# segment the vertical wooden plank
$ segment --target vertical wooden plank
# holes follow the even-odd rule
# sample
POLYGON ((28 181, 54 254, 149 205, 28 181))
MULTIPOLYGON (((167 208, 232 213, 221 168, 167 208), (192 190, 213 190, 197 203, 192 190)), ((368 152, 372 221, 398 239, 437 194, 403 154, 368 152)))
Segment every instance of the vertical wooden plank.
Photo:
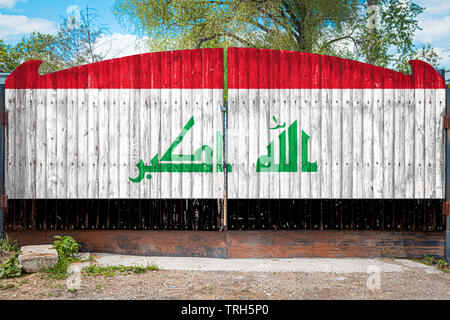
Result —
MULTIPOLYGON (((213 56, 211 50, 202 50, 203 58, 202 57, 203 63, 202 65, 203 69, 203 83, 202 106, 202 120, 199 124, 202 129, 202 145, 206 145, 212 148, 214 147, 214 140, 212 112, 213 104, 213 88, 212 90, 213 82, 213 56)), ((215 173, 202 172, 202 183, 203 187, 202 194, 203 199, 211 197, 213 187, 212 182, 212 177, 215 173)), ((179 94, 179 90, 173 90, 173 94, 172 99, 178 100, 180 99, 179 94)), ((178 73, 176 70, 174 73, 178 73)), ((214 148, 213 150, 213 156, 214 154, 214 148)))
MULTIPOLYGON (((151 158, 150 148, 152 143, 150 132, 151 122, 150 113, 151 103, 149 86, 151 81, 150 76, 151 71, 150 64, 150 54, 146 54, 141 56, 140 66, 139 70, 140 84, 141 89, 140 90, 139 120, 139 139, 140 149, 138 157, 135 162, 142 158, 143 160, 148 162, 151 158)), ((150 197, 150 190, 151 182, 145 178, 140 184, 140 197, 146 199, 150 197)))
MULTIPOLYGON (((139 171, 136 165, 140 158, 140 141, 139 137, 140 129, 140 125, 143 120, 139 118, 140 108, 140 92, 141 94, 139 73, 140 71, 140 55, 135 55, 130 57, 130 89, 129 111, 129 132, 130 136, 129 143, 129 177, 135 177, 139 175, 139 171)), ((129 179, 128 181, 130 190, 129 193, 129 198, 140 198, 140 191, 141 183, 132 183, 129 179)))
POLYGON ((373 83, 374 87, 373 91, 373 160, 372 164, 373 172, 373 198, 379 199, 383 197, 383 154, 384 150, 383 145, 383 89, 384 72, 380 67, 374 74, 373 83))
POLYGON ((321 150, 322 160, 321 162, 322 166, 321 170, 322 174, 321 179, 321 198, 330 198, 332 195, 332 149, 331 145, 332 141, 332 131, 331 133, 332 125, 332 98, 330 86, 331 79, 328 77, 331 73, 331 59, 327 56, 321 56, 320 62, 321 70, 320 74, 321 80, 321 122, 321 150))
MULTIPOLYGON (((35 88, 25 90, 25 111, 26 117, 25 121, 26 131, 25 130, 26 138, 26 166, 25 175, 26 173, 25 182, 25 198, 30 199, 36 198, 36 99, 35 88)), ((34 70, 30 70, 27 75, 29 83, 35 83, 36 81, 37 74, 34 70)))
POLYGON ((77 172, 78 160, 78 111, 79 107, 78 100, 78 79, 78 68, 74 68, 69 74, 69 86, 67 96, 67 118, 68 122, 67 131, 67 179, 68 179, 67 186, 67 198, 72 199, 78 198, 78 176, 77 172))
POLYGON ((406 105, 405 116, 405 137, 404 141, 405 147, 405 198, 413 198, 415 193, 414 190, 415 183, 414 172, 415 168, 414 164, 415 146, 415 102, 414 89, 405 89, 405 101, 406 105))
POLYGON ((78 96, 78 131, 77 133, 78 137, 77 141, 78 143, 78 165, 77 169, 78 175, 78 199, 84 199, 88 198, 88 122, 88 113, 89 103, 87 91, 87 84, 85 80, 88 76, 88 67, 80 67, 78 74, 78 79, 79 89, 77 90, 78 96))
MULTIPOLYGON (((300 79, 300 53, 296 53, 291 53, 290 56, 289 62, 291 66, 289 76, 290 84, 289 88, 290 94, 290 118, 289 125, 290 125, 297 120, 297 130, 296 134, 297 138, 297 168, 296 172, 289 172, 290 188, 289 198, 300 198, 302 194, 302 189, 303 179, 308 179, 309 177, 301 171, 301 148, 299 147, 301 144, 302 131, 301 102, 300 79)), ((288 151, 294 151, 293 149, 288 151)), ((293 220, 291 219, 291 225, 293 220)))
MULTIPOLYGON (((57 197, 57 127, 57 90, 52 88, 56 88, 57 81, 57 74, 52 74, 48 76, 47 101, 46 115, 47 125, 47 132, 46 136, 47 140, 47 194, 47 199, 53 199, 57 197)), ((53 222, 51 222, 52 226, 53 222)))
MULTIPOLYGON (((189 113, 183 115, 181 106, 182 102, 181 97, 182 93, 181 92, 182 60, 182 53, 179 51, 174 51, 170 53, 171 68, 170 77, 170 98, 169 102, 171 111, 171 117, 170 121, 171 127, 171 142, 175 141, 174 140, 190 117, 189 113)), ((183 172, 173 172, 171 175, 171 189, 169 195, 172 198, 181 198, 182 192, 182 178, 183 172)), ((183 140, 174 152, 174 154, 178 154, 183 151, 183 148, 187 141, 183 140)), ((197 127, 204 124, 201 122, 197 122, 197 127)))
MULTIPOLYGON (((212 128, 213 150, 215 156, 213 163, 218 164, 217 158, 223 163, 223 139, 220 143, 217 139, 224 136, 223 119, 223 113, 220 108, 224 105, 224 75, 223 71, 224 67, 224 54, 223 49, 214 49, 213 54, 213 68, 214 74, 213 85, 213 101, 211 106, 213 122, 212 128), (217 150, 219 146, 221 150, 217 150), (217 136, 219 132, 219 137, 217 136)), ((217 164, 213 168, 213 175, 212 179, 213 183, 213 192, 211 196, 218 199, 223 199, 224 177, 224 173, 217 170, 217 164)), ((216 226, 220 228, 220 212, 215 211, 217 220, 216 226)), ((216 203, 219 205, 219 201, 216 203)))
MULTIPOLYGON (((172 67, 171 52, 161 52, 161 103, 160 126, 161 152, 158 156, 162 157, 169 148, 179 132, 180 132, 178 127, 175 131, 172 127, 172 121, 171 92, 170 88, 171 82, 171 71, 172 67)), ((172 173, 168 172, 154 174, 160 176, 161 198, 170 198, 172 187, 172 173)), ((201 121, 201 117, 197 117, 197 121, 201 121)), ((201 107, 201 100, 199 104, 201 107)), ((200 198, 201 196, 201 189, 200 191, 200 198)))
POLYGON ((16 142, 18 147, 16 153, 15 184, 16 182, 16 195, 18 199, 23 199, 25 195, 25 179, 27 166, 26 165, 26 138, 25 134, 26 118, 26 93, 25 89, 17 90, 16 100, 17 98, 16 109, 16 114, 17 118, 16 127, 17 131, 16 136, 16 142))
POLYGON ((384 91, 383 118, 384 127, 383 138, 383 170, 384 174, 383 181, 383 198, 392 198, 394 194, 393 186, 394 170, 394 136, 395 124, 394 119, 395 115, 394 111, 395 105, 395 95, 393 87, 395 82, 391 73, 387 73, 387 76, 384 82, 384 91))
POLYGON ((98 124, 99 114, 98 116, 99 108, 99 92, 98 88, 99 76, 99 63, 95 63, 88 65, 88 74, 89 88, 87 92, 89 101, 88 108, 88 186, 88 198, 93 199, 98 198, 99 190, 99 135, 99 128, 98 124))
MULTIPOLYGON (((190 134, 192 135, 192 149, 193 153, 198 148, 202 146, 203 134, 203 127, 201 126, 203 119, 203 98, 204 90, 193 90, 192 97, 193 108, 192 109, 192 115, 196 124, 191 130, 190 134)), ((203 66, 204 62, 202 52, 197 50, 193 52, 192 60, 193 58, 193 67, 192 69, 194 86, 202 88, 204 73, 203 66)), ((190 183, 193 184, 192 189, 192 198, 201 198, 203 194, 204 182, 202 178, 203 174, 200 172, 192 172, 192 179, 190 183)), ((186 123, 189 118, 187 118, 183 125, 186 123)))
MULTIPOLYGON (((109 178, 108 195, 109 199, 119 198, 120 194, 119 192, 120 186, 119 180, 120 154, 120 125, 119 127, 120 117, 119 113, 120 107, 120 59, 115 59, 111 61, 111 66, 109 86, 109 105, 108 120, 109 124, 108 131, 108 169, 109 178)), ((110 225, 114 225, 113 221, 110 225)))
POLYGON ((58 85, 57 94, 56 117, 56 138, 57 174, 56 197, 60 199, 66 198, 67 194, 67 107, 67 89, 65 89, 68 80, 67 75, 67 70, 58 72, 57 87, 58 85))
MULTIPOLYGON (((288 127, 296 120, 291 118, 291 112, 290 85, 290 80, 291 67, 289 59, 290 53, 281 49, 279 57, 279 71, 278 75, 279 79, 279 105, 280 111, 277 117, 278 122, 287 124, 282 130, 271 130, 278 135, 284 132, 286 138, 284 147, 286 151, 284 155, 285 160, 280 159, 277 163, 282 164, 287 163, 289 158, 289 142, 288 127)), ((274 174, 278 175, 280 181, 279 186, 279 198, 287 198, 291 197, 291 183, 290 178, 291 174, 288 172, 280 172, 274 174)), ((278 151, 283 147, 279 144, 278 151)), ((277 140, 274 135, 275 142, 277 140)))
POLYGON ((364 183, 363 176, 363 131, 363 95, 362 82, 362 76, 361 67, 356 67, 353 76, 353 88, 352 92, 353 110, 353 171, 352 182, 353 180, 352 194, 353 198, 363 198, 363 187, 364 183))
MULTIPOLYGON (((302 141, 301 136, 302 138, 301 130, 305 131, 308 135, 312 136, 312 124, 311 120, 312 116, 311 89, 311 65, 310 54, 306 53, 300 53, 300 95, 301 105, 299 125, 299 136, 298 140, 300 144, 302 141)), ((310 159, 303 159, 300 151, 299 154, 299 162, 298 160, 299 167, 298 172, 302 175, 301 182, 301 198, 317 197, 318 195, 313 193, 312 186, 313 180, 316 185, 318 180, 313 176, 317 173, 309 172, 302 172, 301 167, 301 162, 310 159)), ((311 159, 316 159, 311 148, 311 159)), ((311 147, 317 143, 317 140, 311 142, 311 147)))
POLYGON ((322 91, 320 88, 321 81, 320 80, 321 74, 320 55, 310 55, 310 59, 306 62, 311 64, 311 79, 310 83, 311 93, 311 132, 309 133, 310 137, 309 144, 310 142, 310 158, 317 161, 318 167, 316 174, 311 173, 311 198, 322 198, 322 186, 325 167, 324 166, 324 160, 322 157, 322 128, 321 121, 323 109, 322 100, 322 91))
POLYGON ((14 199, 16 196, 16 188, 15 177, 16 165, 15 158, 17 142, 16 137, 16 133, 17 129, 16 125, 17 121, 17 89, 5 89, 5 96, 6 106, 5 108, 8 113, 8 117, 9 123, 6 131, 7 133, 6 155, 7 167, 5 175, 5 180, 6 194, 10 199, 14 199))
POLYGON ((445 184, 444 180, 445 176, 444 172, 445 168, 444 151, 444 145, 442 142, 444 141, 443 132, 443 122, 442 120, 445 114, 445 109, 446 89, 436 89, 436 93, 435 100, 436 98, 435 133, 436 155, 435 157, 436 161, 436 191, 435 196, 438 200, 444 198, 445 194, 445 184))
POLYGON ((353 96, 351 86, 352 86, 353 68, 354 64, 347 60, 342 61, 342 141, 342 197, 347 199, 352 197, 353 185, 353 179, 352 181, 354 164, 353 159, 353 96))
POLYGON ((343 163, 343 151, 342 120, 343 99, 342 80, 342 68, 341 61, 337 58, 331 58, 331 84, 333 89, 331 91, 331 107, 332 111, 331 118, 331 156, 330 163, 332 167, 331 174, 331 180, 332 184, 331 187, 332 191, 331 196, 333 198, 342 198, 342 181, 343 177, 342 173, 343 163))
POLYGON ((120 88, 119 125, 119 161, 120 165, 119 170, 119 197, 123 199, 129 198, 130 194, 130 182, 129 178, 130 170, 129 171, 130 137, 129 123, 130 115, 130 58, 126 57, 120 59, 120 88))
POLYGON ((423 152, 424 152, 425 189, 424 198, 435 198, 436 192, 436 151, 437 143, 435 139, 436 131, 436 122, 435 118, 436 114, 436 89, 425 89, 424 92, 424 101, 423 101, 425 117, 424 123, 425 127, 425 143, 423 152))
POLYGON ((414 129, 415 137, 415 170, 414 174, 415 180, 415 190, 414 198, 424 198, 425 194, 425 157, 424 153, 425 141, 425 105, 424 78, 425 78, 423 65, 416 68, 414 75, 416 87, 414 92, 415 96, 415 131, 414 129))
MULTIPOLYGON (((249 161, 248 163, 249 155, 249 88, 249 75, 246 68, 239 68, 239 103, 237 112, 239 117, 239 128, 238 135, 239 137, 238 158, 242 165, 239 169, 239 198, 248 198, 249 194, 249 161)), ((249 61, 248 50, 240 52, 238 59, 240 65, 248 65, 249 61)))
MULTIPOLYGON (((195 90, 192 87, 193 68, 192 63, 192 51, 188 50, 182 50, 182 67, 183 81, 181 95, 182 102, 180 106, 180 112, 183 120, 181 126, 182 128, 193 114, 193 101, 192 97, 195 90)), ((182 188, 182 198, 192 198, 193 190, 192 178, 193 172, 184 172, 181 178, 182 188)), ((193 139, 193 132, 190 132, 183 140, 181 148, 183 154, 194 154, 193 139)))
POLYGON ((109 84, 112 67, 111 60, 99 63, 99 95, 98 118, 98 155, 99 163, 98 174, 99 178, 98 182, 99 188, 99 192, 98 197, 104 199, 109 197, 109 165, 110 167, 109 158, 109 109, 111 108, 109 84))
MULTIPOLYGON (((281 119, 283 116, 281 113, 280 88, 280 51, 274 50, 269 52, 269 87, 271 88, 269 97, 270 103, 270 108, 271 116, 269 126, 273 127, 274 123, 271 117, 276 116, 277 119, 281 119)), ((274 199, 280 199, 280 181, 281 179, 279 174, 275 172, 270 174, 270 178, 269 182, 270 188, 270 197, 274 199)), ((275 156, 273 157, 275 163, 280 163, 280 158, 276 151, 280 149, 278 138, 280 132, 277 130, 269 130, 269 142, 274 141, 275 150, 273 151, 275 156)), ((241 80, 246 75, 240 75, 240 82, 241 80)), ((238 177, 245 180, 245 176, 241 177, 238 177)), ((240 122, 240 128, 242 126, 240 122)))
POLYGON ((394 144, 394 158, 393 162, 394 172, 393 181, 394 179, 394 189, 393 198, 402 199, 405 195, 405 147, 405 110, 406 108, 404 83, 402 82, 403 76, 401 79, 397 79, 397 81, 402 88, 400 89, 395 89, 394 117, 395 119, 394 144))
MULTIPOLYGON (((373 101, 373 89, 365 89, 363 91, 363 144, 363 187, 362 198, 372 198, 373 194, 373 123, 374 117, 373 110, 374 106, 373 101)), ((372 75, 370 70, 363 70, 363 85, 366 88, 372 84, 372 75), (366 83, 369 85, 364 85, 366 83)), ((368 68, 365 65, 364 69, 368 68)))
POLYGON ((259 90, 254 88, 258 88, 259 83, 259 50, 255 49, 249 51, 248 59, 249 69, 249 84, 250 88, 248 91, 248 109, 249 129, 248 136, 249 142, 248 159, 249 181, 249 190, 248 194, 249 198, 256 198, 260 197, 260 191, 261 187, 260 182, 261 173, 256 173, 256 162, 259 154, 261 154, 259 148, 259 138, 261 134, 259 131, 260 127, 260 116, 266 117, 268 115, 262 115, 259 109, 259 90))
MULTIPOLYGON (((255 79, 256 83, 255 95, 259 97, 259 102, 258 141, 257 156, 253 160, 256 164, 257 159, 260 155, 267 154, 267 147, 270 142, 270 124, 272 117, 271 111, 270 90, 268 90, 270 78, 269 52, 266 50, 259 50, 259 77, 255 79)), ((259 185, 260 183, 259 192, 259 198, 270 198, 272 191, 270 184, 270 178, 268 173, 258 173, 259 185)))
MULTIPOLYGON (((151 134, 151 146, 150 150, 152 158, 157 155, 161 156, 161 116, 161 70, 161 53, 152 54, 151 65, 151 86, 152 88, 150 92, 151 100, 150 114, 151 120, 151 128, 150 126, 151 134)), ((162 194, 161 191, 161 174, 153 174, 151 180, 151 190, 150 188, 151 198, 160 198, 162 194)), ((155 214, 160 211, 155 210, 155 214)))

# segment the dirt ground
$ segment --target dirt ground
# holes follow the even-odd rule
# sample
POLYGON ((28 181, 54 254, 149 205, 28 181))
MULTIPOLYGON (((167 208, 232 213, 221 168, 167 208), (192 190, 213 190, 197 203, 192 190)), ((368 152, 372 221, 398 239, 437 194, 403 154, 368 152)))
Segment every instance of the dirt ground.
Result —
MULTIPOLYGON (((264 299, 450 299, 450 274, 441 272, 426 273, 422 270, 409 269, 404 272, 381 273, 380 289, 367 289, 368 273, 359 273, 337 274, 329 272, 306 273, 302 272, 229 272, 207 271, 169 271, 165 270, 149 271, 143 274, 121 274, 111 277, 101 275, 93 276, 82 276, 82 288, 74 292, 67 291, 66 280, 49 280, 45 274, 28 274, 15 279, 0 280, 0 300, 53 299, 141 299, 231 299, 235 300, 264 299)), ((391 258, 389 262, 396 262, 391 258)))

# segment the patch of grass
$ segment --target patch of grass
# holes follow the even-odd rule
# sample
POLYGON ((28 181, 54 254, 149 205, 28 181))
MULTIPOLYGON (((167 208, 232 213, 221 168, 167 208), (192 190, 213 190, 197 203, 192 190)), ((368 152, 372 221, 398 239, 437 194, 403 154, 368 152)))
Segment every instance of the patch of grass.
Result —
POLYGON ((7 290, 15 287, 14 284, 8 283, 4 283, 6 284, 0 284, 0 290, 7 290))
POLYGON ((134 273, 137 274, 141 274, 151 270, 159 270, 158 266, 154 264, 150 264, 152 265, 142 266, 138 265, 134 266, 125 266, 121 265, 117 266, 110 266, 104 267, 96 265, 92 265, 84 267, 82 271, 83 275, 101 275, 109 277, 115 277, 117 272, 123 274, 130 274, 134 273))
POLYGON ((425 255, 424 258, 418 259, 413 259, 413 261, 425 264, 429 266, 434 266, 439 270, 445 273, 450 273, 450 265, 446 263, 447 262, 443 259, 432 257, 425 255))
POLYGON ((17 239, 13 242, 10 241, 7 235, 6 234, 6 238, 2 239, 0 239, 0 251, 11 252, 20 252, 20 249, 17 243, 17 239))
POLYGON ((7 261, 0 265, 0 277, 1 279, 8 278, 13 278, 21 276, 22 272, 22 268, 19 263, 18 258, 18 252, 14 252, 7 261))

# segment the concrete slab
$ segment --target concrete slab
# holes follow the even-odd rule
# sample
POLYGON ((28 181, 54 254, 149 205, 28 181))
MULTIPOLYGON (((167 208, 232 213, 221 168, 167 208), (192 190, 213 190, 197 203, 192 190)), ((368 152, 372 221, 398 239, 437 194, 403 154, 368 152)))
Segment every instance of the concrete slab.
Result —
POLYGON ((38 272, 41 268, 45 268, 57 263, 58 259, 58 254, 56 250, 57 249, 53 249, 51 244, 46 245, 39 245, 21 246, 21 252, 18 258, 19 262, 22 266, 24 271, 28 273, 38 272))
POLYGON ((216 271, 262 272, 294 272, 317 273, 321 272, 330 273, 346 274, 351 273, 368 273, 379 272, 383 273, 394 272, 403 272, 409 269, 409 265, 402 265, 394 262, 394 260, 386 259, 352 258, 306 258, 284 259, 226 259, 179 257, 156 257, 108 254, 106 253, 91 253, 99 265, 106 266, 125 265, 123 266, 156 264, 160 268, 166 270, 216 271))

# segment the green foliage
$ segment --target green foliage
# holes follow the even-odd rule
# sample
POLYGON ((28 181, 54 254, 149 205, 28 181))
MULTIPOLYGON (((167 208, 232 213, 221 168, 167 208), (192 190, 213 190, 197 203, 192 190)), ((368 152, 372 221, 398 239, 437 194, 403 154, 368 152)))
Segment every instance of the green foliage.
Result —
POLYGON ((445 273, 450 273, 450 265, 446 263, 447 262, 443 259, 441 259, 434 257, 432 257, 425 255, 424 258, 420 259, 413 259, 413 261, 425 264, 431 266, 436 266, 437 269, 445 273))
POLYGON ((417 57, 424 57, 436 68, 436 53, 429 47, 416 50, 413 44, 416 31, 420 29, 417 17, 424 9, 410 0, 333 1, 325 0, 262 0, 258 1, 220 0, 203 1, 195 0, 115 0, 113 12, 123 26, 134 28, 137 33, 148 37, 148 47, 151 51, 197 48, 238 46, 303 51, 337 56, 366 62, 385 67, 391 67, 406 73, 409 69, 406 59, 417 57), (369 3, 378 5, 377 15, 368 11, 369 3), (376 24, 369 27, 368 22, 376 16, 376 24))
POLYGON ((91 265, 87 267, 83 268, 83 275, 101 275, 109 277, 114 277, 117 271, 122 274, 129 274, 133 273, 140 274, 144 273, 150 270, 159 270, 158 266, 154 264, 149 265, 145 266, 136 265, 138 266, 122 266, 124 265, 103 267, 96 265, 91 265))
POLYGON ((187 0, 183 1, 162 0, 115 0, 114 13, 124 26, 134 25, 137 32, 150 37, 149 47, 156 49, 179 49, 230 46, 240 46, 309 51, 316 49, 320 39, 327 31, 327 26, 332 24, 335 29, 341 30, 343 23, 353 19, 358 7, 358 1, 299 0, 259 1, 222 0, 210 1, 187 0))
POLYGON ((40 60, 44 62, 39 70, 43 73, 50 73, 59 70, 62 66, 52 47, 53 47, 57 39, 52 35, 43 34, 38 32, 34 32, 27 36, 23 37, 21 41, 14 46, 7 45, 0 39, 0 69, 4 72, 11 72, 21 64, 30 60, 40 60))
POLYGON ((6 278, 12 278, 19 277, 22 273, 22 268, 19 263, 18 258, 18 252, 14 252, 7 261, 0 266, 0 277, 1 279, 6 278))
POLYGON ((58 239, 53 242, 53 247, 58 253, 58 262, 53 266, 47 268, 41 271, 48 273, 49 277, 55 279, 64 279, 68 277, 67 270, 69 266, 72 262, 77 261, 76 255, 81 247, 72 237, 68 236, 56 236, 53 238, 58 239))
POLYGON ((56 236, 53 238, 57 239, 57 240, 53 242, 53 248, 57 250, 58 254, 58 257, 62 259, 71 259, 75 258, 75 255, 78 254, 81 245, 76 242, 72 237, 68 236, 56 236))
POLYGON ((0 251, 11 252, 19 252, 20 250, 20 249, 17 244, 17 240, 15 240, 12 244, 9 240, 8 236, 6 234, 6 238, 2 239, 0 239, 0 251))

